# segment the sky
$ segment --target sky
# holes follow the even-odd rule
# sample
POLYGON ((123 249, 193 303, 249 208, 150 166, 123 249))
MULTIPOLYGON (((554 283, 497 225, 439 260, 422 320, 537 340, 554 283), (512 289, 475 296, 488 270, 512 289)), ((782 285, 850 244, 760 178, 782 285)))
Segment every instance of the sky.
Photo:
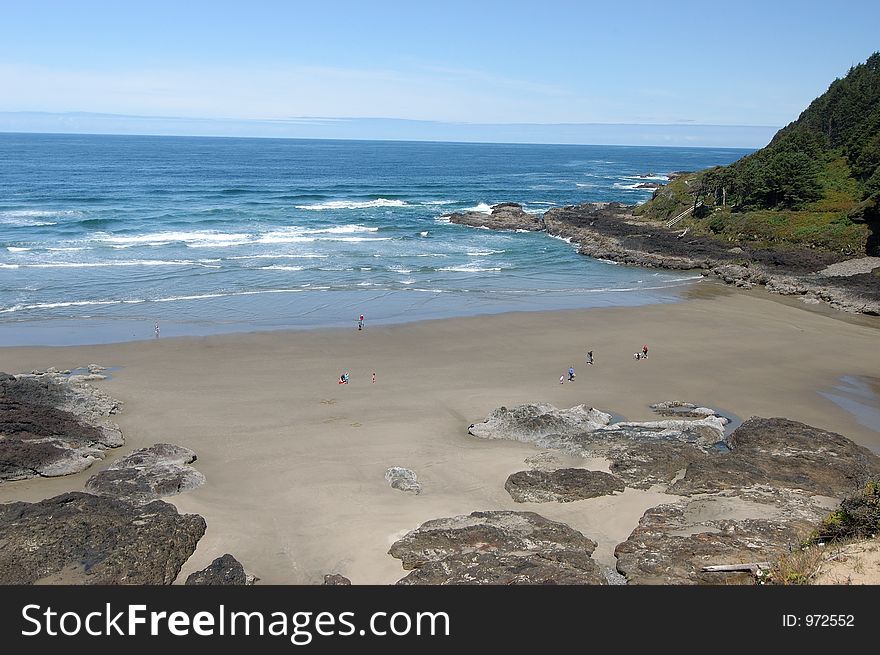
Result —
POLYGON ((677 2, 496 1, 392 2, 151 1, 147 2, 61 2, 0 0, 0 131, 61 131, 126 133, 561 142, 760 147, 780 127, 793 120, 833 80, 880 48, 880 3, 799 1, 677 2))

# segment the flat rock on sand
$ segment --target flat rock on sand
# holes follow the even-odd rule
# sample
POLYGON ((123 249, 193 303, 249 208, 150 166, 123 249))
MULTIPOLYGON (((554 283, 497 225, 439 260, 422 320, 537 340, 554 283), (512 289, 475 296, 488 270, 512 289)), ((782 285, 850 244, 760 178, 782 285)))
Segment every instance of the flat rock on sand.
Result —
POLYGON ((596 544, 579 532, 564 524, 552 521, 532 512, 490 511, 428 521, 393 544, 389 553, 402 561, 404 569, 415 569, 397 584, 425 584, 607 584, 606 578, 591 556, 596 544))
POLYGON ((85 485, 86 491, 97 494, 121 498, 131 502, 146 503, 161 497, 174 495, 201 486, 205 481, 204 475, 189 465, 197 459, 195 452, 187 448, 171 444, 156 444, 150 447, 136 450, 116 462, 110 467, 90 478, 85 485))
POLYGON ((73 491, 36 503, 17 502, 0 505, 0 584, 133 584, 164 585, 171 584, 205 532, 206 524, 202 516, 178 513, 174 506, 161 501, 138 505, 115 499, 73 491))
POLYGON ((107 416, 119 409, 118 403, 107 395, 83 384, 69 383, 63 377, 53 374, 17 376, 0 373, 0 482, 38 477, 57 477, 82 471, 104 457, 104 450, 121 446, 124 441, 120 429, 107 420, 107 416))
POLYGON ((574 468, 566 468, 549 471, 539 470, 522 471, 509 475, 504 487, 516 502, 569 502, 607 495, 623 491, 625 487, 623 480, 606 472, 574 468))

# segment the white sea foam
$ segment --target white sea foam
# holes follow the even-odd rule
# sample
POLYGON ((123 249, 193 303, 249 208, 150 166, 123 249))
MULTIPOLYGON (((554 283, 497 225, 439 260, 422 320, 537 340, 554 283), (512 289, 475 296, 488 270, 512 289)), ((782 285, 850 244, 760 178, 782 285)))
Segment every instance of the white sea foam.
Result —
POLYGON ((463 211, 470 212, 477 212, 482 213, 491 214, 492 209, 490 205, 484 202, 479 202, 476 206, 464 209, 463 211))
POLYGON ((614 183, 613 187, 617 189, 638 191, 645 192, 651 192, 651 193, 655 190, 651 188, 645 188, 637 186, 643 182, 638 182, 631 184, 614 183))
POLYGON ((35 227, 56 225, 58 221, 49 221, 44 219, 58 218, 62 218, 74 216, 81 216, 82 212, 74 210, 7 210, 5 211, 0 211, 0 224, 15 227, 35 227))
POLYGON ((310 237, 295 233, 285 232, 271 232, 261 235, 254 243, 265 244, 302 243, 314 242, 317 237, 310 237))
POLYGON ((438 271, 455 272, 489 272, 500 271, 503 269, 499 267, 488 267, 488 268, 473 266, 456 266, 452 267, 447 267, 439 268, 438 271))
MULTIPOLYGON (((271 259, 295 259, 328 258, 330 255, 310 253, 303 254, 262 254, 224 257, 224 259, 231 260, 271 259)), ((198 260, 202 262, 206 260, 198 260)))
POLYGON ((205 266, 202 263, 190 260, 104 260, 106 261, 84 262, 48 262, 21 264, 0 264, 0 268, 80 268, 113 267, 158 266, 205 266))
POLYGON ((94 240, 118 247, 124 247, 158 245, 166 245, 173 242, 181 242, 190 247, 226 247, 248 243, 250 235, 243 233, 225 233, 213 231, 196 231, 192 232, 170 231, 151 233, 138 235, 124 236, 99 233, 94 240))
POLYGON ((272 270, 295 271, 300 271, 304 270, 304 267, 300 266, 269 265, 271 266, 260 267, 260 270, 272 270))
POLYGON ((646 175, 635 175, 633 176, 620 176, 624 179, 642 180, 643 181, 647 180, 656 181, 668 181, 669 177, 665 175, 656 175, 652 176, 646 175))
POLYGON ((423 201, 419 204, 427 206, 438 206, 443 205, 454 204, 458 201, 452 200, 429 200, 427 201, 423 201))
POLYGON ((321 203, 306 205, 296 205, 296 209, 317 211, 332 210, 361 209, 385 207, 402 207, 409 206, 405 201, 397 199, 391 199, 379 198, 374 200, 364 201, 340 200, 329 201, 321 203))
POLYGON ((448 224, 451 222, 449 216, 440 216, 434 218, 434 222, 438 224, 448 224))
POLYGON ((393 239, 390 237, 340 237, 336 238, 326 237, 322 237, 318 240, 325 241, 356 242, 369 242, 388 241, 393 239))
POLYGON ((390 266, 388 270, 393 272, 406 274, 407 273, 411 273, 412 269, 407 268, 400 266, 390 266))
POLYGON ((427 237, 429 233, 428 231, 423 231, 418 234, 422 237, 427 237))
POLYGON ((483 250, 469 251, 465 253, 469 256, 485 256, 495 254, 500 254, 506 252, 505 250, 494 250, 490 249, 488 250, 483 250))
POLYGON ((6 248, 8 251, 13 253, 26 252, 31 250, 31 248, 23 247, 14 247, 10 246, 6 248))
POLYGON ((402 284, 406 285, 410 285, 415 283, 415 279, 406 278, 408 279, 403 279, 399 281, 402 284))
POLYGON ((313 234, 329 233, 330 234, 342 234, 359 233, 376 232, 380 229, 377 227, 371 227, 354 224, 347 225, 326 228, 308 229, 302 230, 306 233, 313 234))

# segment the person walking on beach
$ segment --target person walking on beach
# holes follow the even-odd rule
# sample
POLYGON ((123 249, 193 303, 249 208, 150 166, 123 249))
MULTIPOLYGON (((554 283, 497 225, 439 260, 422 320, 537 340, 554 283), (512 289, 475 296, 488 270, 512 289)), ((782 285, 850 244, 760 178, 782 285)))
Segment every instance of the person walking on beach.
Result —
POLYGON ((376 374, 374 370, 372 373, 372 383, 375 383, 376 381, 376 374))
POLYGON ((156 322, 154 330, 155 334, 155 338, 159 338, 160 334, 160 330, 158 322, 156 322))
POLYGON ((564 384, 564 375, 560 375, 559 382, 560 384, 564 384))
POLYGON ((642 351, 643 355, 643 358, 647 358, 648 356, 648 347, 647 345, 643 345, 642 351))
POLYGON ((569 381, 574 381, 575 379, 575 372, 573 367, 570 367, 568 373, 569 377, 569 381))
POLYGON ((592 366, 593 362, 593 352, 591 349, 587 354, 587 364, 592 366))
POLYGON ((358 326, 358 330, 362 330, 364 327, 364 315, 361 314, 359 317, 358 326))

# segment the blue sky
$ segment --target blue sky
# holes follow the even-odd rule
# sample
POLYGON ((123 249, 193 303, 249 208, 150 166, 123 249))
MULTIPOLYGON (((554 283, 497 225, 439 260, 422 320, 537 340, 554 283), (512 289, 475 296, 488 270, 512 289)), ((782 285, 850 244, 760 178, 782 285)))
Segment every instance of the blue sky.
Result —
POLYGON ((571 128, 571 124, 671 125, 668 130, 614 129, 615 142, 654 139, 661 145, 756 145, 792 119, 835 78, 879 48, 880 2, 709 2, 478 2, 188 2, 0 2, 0 130, 78 131, 315 136, 334 136, 331 121, 290 121, 297 118, 406 119, 402 121, 350 120, 336 123, 347 138, 409 138, 453 138, 460 133, 468 140, 546 140, 566 142, 602 139, 599 128, 571 128))

